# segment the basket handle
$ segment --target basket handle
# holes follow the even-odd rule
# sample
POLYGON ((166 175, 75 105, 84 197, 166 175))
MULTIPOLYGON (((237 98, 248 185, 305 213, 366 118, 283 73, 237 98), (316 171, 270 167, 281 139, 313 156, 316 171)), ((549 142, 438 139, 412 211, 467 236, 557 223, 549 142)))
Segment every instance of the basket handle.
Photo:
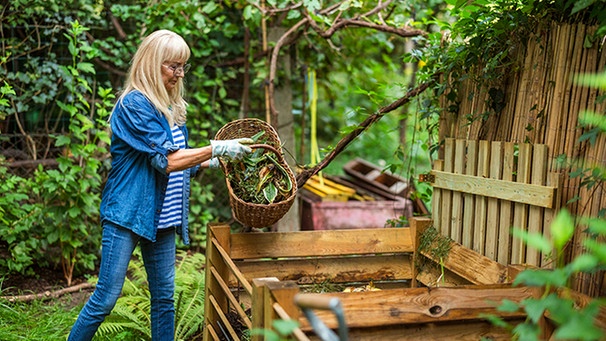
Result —
POLYGON ((280 158, 282 158, 282 156, 280 152, 274 147, 270 145, 266 144, 253 144, 248 146, 252 149, 261 148, 267 149, 271 151, 275 154, 280 158))

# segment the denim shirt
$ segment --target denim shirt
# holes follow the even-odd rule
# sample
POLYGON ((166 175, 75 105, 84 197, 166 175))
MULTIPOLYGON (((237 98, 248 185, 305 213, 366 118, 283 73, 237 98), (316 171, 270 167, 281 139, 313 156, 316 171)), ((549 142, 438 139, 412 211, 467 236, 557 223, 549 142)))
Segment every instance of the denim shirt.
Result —
MULTIPOLYGON (((110 150, 112 157, 112 166, 103 192, 100 210, 101 222, 108 221, 128 229, 142 237, 155 242, 158 223, 168 181, 167 167, 168 163, 167 155, 179 149, 174 143, 168 121, 139 90, 129 92, 115 107, 110 122, 112 133, 110 150)), ((184 169, 183 204, 182 226, 176 231, 181 235, 185 245, 189 245, 188 221, 190 186, 190 177, 194 176, 200 166, 184 169)), ((180 127, 183 132, 187 146, 188 133, 186 127, 180 127)))

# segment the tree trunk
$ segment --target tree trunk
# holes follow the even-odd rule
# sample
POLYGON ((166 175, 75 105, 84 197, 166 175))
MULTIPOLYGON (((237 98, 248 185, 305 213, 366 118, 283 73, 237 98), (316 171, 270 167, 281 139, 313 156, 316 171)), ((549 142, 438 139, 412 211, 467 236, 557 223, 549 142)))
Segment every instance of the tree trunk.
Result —
MULTIPOLYGON (((292 97, 291 78, 292 74, 291 70, 290 55, 287 49, 283 49, 278 60, 278 69, 282 71, 278 86, 274 89, 275 106, 278 113, 277 126, 274 127, 280 137, 285 153, 285 160, 294 171, 297 162, 293 158, 296 153, 295 149, 294 118, 292 112, 292 97)), ((279 221, 274 226, 273 230, 281 232, 300 231, 299 201, 295 200, 289 212, 279 221)), ((286 29, 278 27, 269 29, 268 40, 276 42, 286 31, 286 29)))

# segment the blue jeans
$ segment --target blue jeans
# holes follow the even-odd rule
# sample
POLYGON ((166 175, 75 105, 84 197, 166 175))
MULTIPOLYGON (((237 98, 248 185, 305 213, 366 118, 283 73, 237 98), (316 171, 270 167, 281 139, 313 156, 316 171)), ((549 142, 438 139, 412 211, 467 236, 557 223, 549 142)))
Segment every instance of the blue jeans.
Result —
POLYGON ((103 227, 102 248, 101 260, 98 283, 94 292, 79 314, 78 318, 71 330, 68 341, 80 341, 91 340, 100 325, 110 313, 121 293, 130 259, 135 247, 139 243, 147 276, 151 299, 151 321, 152 341, 174 341, 174 326, 175 322, 174 297, 175 261, 176 249, 174 228, 159 230, 155 243, 140 237, 129 230, 111 223, 105 223, 103 227))

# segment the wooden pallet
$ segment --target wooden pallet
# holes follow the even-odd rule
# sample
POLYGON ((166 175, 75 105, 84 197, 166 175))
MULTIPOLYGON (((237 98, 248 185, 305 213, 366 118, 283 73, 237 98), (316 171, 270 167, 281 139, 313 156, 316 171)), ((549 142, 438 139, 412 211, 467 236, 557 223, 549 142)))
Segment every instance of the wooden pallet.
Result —
POLYGON ((434 188, 432 207, 432 216, 436 227, 441 233, 466 247, 502 264, 529 264, 534 266, 551 267, 552 261, 535 249, 527 247, 517 238, 512 238, 512 227, 549 236, 549 227, 556 211, 560 206, 557 193, 560 182, 559 173, 548 173, 547 145, 518 144, 506 142, 475 141, 449 138, 445 140, 444 153, 444 160, 435 160, 433 169, 429 174, 421 176, 422 181, 431 182, 434 188))

